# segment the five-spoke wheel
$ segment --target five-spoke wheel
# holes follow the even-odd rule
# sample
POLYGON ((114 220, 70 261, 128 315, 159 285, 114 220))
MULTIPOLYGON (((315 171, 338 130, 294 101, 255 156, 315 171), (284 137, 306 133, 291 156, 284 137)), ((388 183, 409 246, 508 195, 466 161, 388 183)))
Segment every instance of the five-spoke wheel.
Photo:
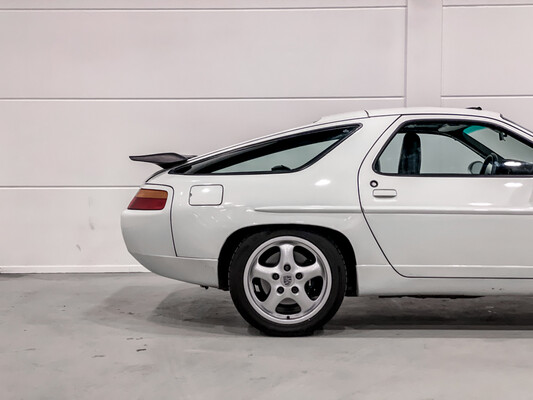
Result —
POLYGON ((329 320, 337 310, 343 298, 346 284, 346 267, 341 253, 331 241, 317 234, 297 231, 260 232, 244 240, 236 250, 230 266, 230 290, 235 304, 245 319, 258 328, 269 334, 290 335, 309 333, 329 320))

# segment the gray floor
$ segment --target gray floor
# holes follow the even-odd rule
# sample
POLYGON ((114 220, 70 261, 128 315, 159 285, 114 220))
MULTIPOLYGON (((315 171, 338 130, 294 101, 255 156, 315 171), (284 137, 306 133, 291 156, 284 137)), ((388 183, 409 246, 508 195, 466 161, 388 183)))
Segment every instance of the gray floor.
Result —
POLYGON ((228 293, 200 288, 148 274, 58 275, 0 275, 0 399, 293 399, 514 399, 533 399, 533 298, 418 299, 347 298, 337 316, 323 329, 312 337, 284 339, 265 337, 246 325, 234 309, 228 293))

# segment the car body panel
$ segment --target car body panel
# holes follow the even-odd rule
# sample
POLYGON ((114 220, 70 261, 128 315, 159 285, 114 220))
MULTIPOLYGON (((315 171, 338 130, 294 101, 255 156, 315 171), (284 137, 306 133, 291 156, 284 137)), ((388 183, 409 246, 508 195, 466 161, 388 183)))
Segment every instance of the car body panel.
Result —
MULTIPOLYGON (((384 175, 373 171, 372 166, 379 153, 400 125, 410 121, 442 119, 442 116, 422 116, 410 115, 399 118, 377 142, 363 162, 359 178, 361 200, 367 221, 389 262, 401 275, 413 277, 508 278, 533 278, 533 259, 530 247, 530 231, 533 224, 533 178, 525 176, 489 176, 467 175, 457 177, 384 175), (398 194, 393 197, 376 197, 370 181, 377 182, 379 190, 393 190, 398 194)), ((503 123, 497 123, 502 127, 529 140, 531 138, 503 123)), ((472 121, 472 117, 453 116, 458 120, 472 121)), ((474 121, 496 123, 479 116, 474 121)))
POLYGON ((209 259, 167 256, 159 256, 135 253, 131 253, 137 260, 149 270, 159 275, 178 280, 207 287, 213 287, 218 288, 219 285, 217 269, 218 259, 209 259))
POLYGON ((170 222, 171 217, 173 190, 171 186, 165 185, 144 184, 143 188, 150 189, 165 190, 168 194, 168 200, 163 210, 152 210, 148 211, 140 210, 126 210, 122 212, 121 221, 122 233, 128 250, 132 255, 141 254, 155 256, 176 256, 170 222))
POLYGON ((177 175, 163 174, 156 177, 153 182, 173 186, 175 190, 172 223, 177 255, 181 257, 216 259, 226 239, 234 232, 245 227, 264 225, 300 225, 323 226, 336 230, 348 238, 356 250, 361 248, 359 263, 367 265, 388 265, 376 244, 361 213, 357 188, 358 159, 362 159, 375 138, 375 130, 384 130, 398 117, 384 117, 365 121, 365 125, 325 157, 304 170, 293 173, 249 175, 177 175), (224 200, 220 206, 194 207, 189 206, 189 196, 190 188, 199 185, 221 185, 224 189, 224 200), (332 198, 331 193, 337 193, 332 198))
POLYGON ((384 266, 357 266, 358 296, 479 296, 508 295, 533 295, 533 280, 529 279, 487 278, 424 278, 406 277, 390 271, 392 269, 384 266))

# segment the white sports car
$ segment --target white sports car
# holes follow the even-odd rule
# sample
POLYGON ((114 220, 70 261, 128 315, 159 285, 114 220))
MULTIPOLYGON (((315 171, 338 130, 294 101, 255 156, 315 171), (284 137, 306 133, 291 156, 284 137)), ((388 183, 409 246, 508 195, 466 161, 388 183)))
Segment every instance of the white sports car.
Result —
POLYGON ((149 270, 170 278, 229 291, 238 310, 249 323, 268 334, 289 336, 309 333, 325 324, 337 311, 345 296, 476 296, 510 294, 533 295, 533 258, 531 233, 533 225, 533 133, 495 113, 475 109, 409 108, 358 112, 322 118, 311 125, 278 133, 197 157, 169 153, 132 157, 136 161, 152 162, 163 168, 146 181, 122 215, 122 231, 129 252, 149 270))

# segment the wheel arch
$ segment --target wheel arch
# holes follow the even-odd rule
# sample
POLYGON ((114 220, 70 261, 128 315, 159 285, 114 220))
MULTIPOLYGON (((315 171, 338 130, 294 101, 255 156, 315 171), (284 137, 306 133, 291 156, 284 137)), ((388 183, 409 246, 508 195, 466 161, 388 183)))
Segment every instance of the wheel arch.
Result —
POLYGON ((296 224, 267 224, 244 227, 234 232, 227 238, 222 247, 218 259, 218 273, 219 289, 225 290, 229 290, 229 279, 228 275, 231 258, 238 244, 246 237, 258 232, 265 231, 271 231, 285 229, 293 229, 316 233, 333 241, 339 248, 345 260, 347 269, 347 283, 346 296, 357 296, 357 282, 356 259, 355 253, 353 247, 347 237, 339 231, 332 229, 314 225, 296 224))

